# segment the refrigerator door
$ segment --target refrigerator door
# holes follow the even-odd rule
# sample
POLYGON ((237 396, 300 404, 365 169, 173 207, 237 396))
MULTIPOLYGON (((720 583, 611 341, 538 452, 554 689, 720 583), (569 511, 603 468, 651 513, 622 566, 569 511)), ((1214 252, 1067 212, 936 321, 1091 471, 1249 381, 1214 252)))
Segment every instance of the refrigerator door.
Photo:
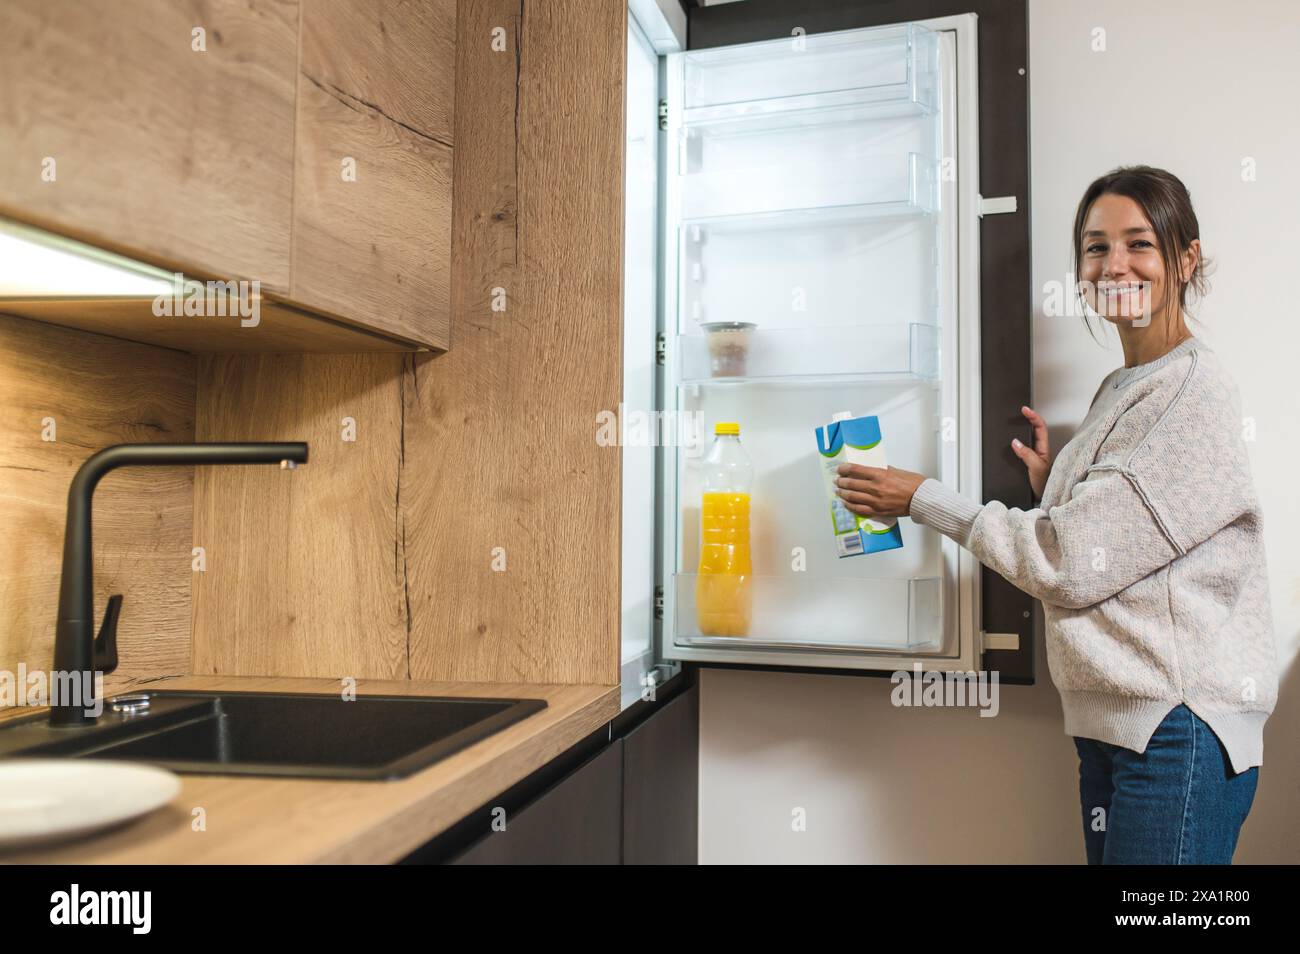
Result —
POLYGON ((975 499, 980 499, 980 411, 976 17, 968 15, 680 53, 667 56, 662 271, 664 374, 661 391, 660 584, 663 604, 660 652, 667 659, 830 670, 979 669, 979 565, 970 554, 929 528, 900 518, 901 548, 840 557, 815 431, 841 412, 877 417, 888 464, 932 476, 975 499), (726 631, 702 604, 718 598, 716 575, 701 572, 701 507, 707 453, 717 422, 736 422, 754 470, 750 502, 752 616, 743 636, 726 631))
POLYGON ((657 460, 649 422, 656 416, 658 368, 655 345, 659 324, 659 266, 662 148, 659 116, 661 60, 636 16, 630 10, 627 33, 623 324, 622 363, 623 372, 621 433, 616 435, 622 454, 621 677, 623 709, 650 693, 666 675, 656 648, 656 512, 657 460))

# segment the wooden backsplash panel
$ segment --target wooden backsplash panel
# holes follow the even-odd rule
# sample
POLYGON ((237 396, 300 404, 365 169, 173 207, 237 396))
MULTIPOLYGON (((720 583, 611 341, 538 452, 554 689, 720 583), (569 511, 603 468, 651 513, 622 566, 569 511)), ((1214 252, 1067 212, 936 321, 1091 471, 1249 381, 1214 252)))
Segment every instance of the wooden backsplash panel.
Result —
POLYGON ((407 675, 405 573, 399 507, 402 443, 401 392, 404 355, 227 355, 199 359, 199 441, 308 441, 310 462, 290 472, 267 466, 197 468, 195 492, 195 545, 206 548, 207 570, 195 575, 193 671, 198 674, 403 678, 407 675))
POLYGON ((196 483, 195 540, 208 548, 208 569, 195 580, 195 673, 618 684, 620 658, 620 453, 596 444, 596 414, 617 408, 621 391, 622 156, 625 9, 622 2, 462 0, 458 8, 451 349, 441 356, 223 357, 201 359, 198 433, 202 440, 309 440, 312 462, 290 475, 254 468, 200 470, 196 483), (340 419, 357 420, 357 443, 339 442, 340 419), (491 48, 497 27, 507 30, 503 52, 491 48), (491 303, 502 293, 507 307, 495 312, 491 303))
MULTIPOLYGON (((0 669, 16 671, 18 664, 48 672, 52 661, 67 493, 73 475, 87 456, 108 445, 127 442, 188 442, 194 439, 194 359, 187 354, 0 315, 0 508, 0 669), (53 418, 55 441, 42 440, 46 418, 53 418)), ((109 594, 125 594, 119 628, 120 668, 106 679, 110 691, 143 677, 189 672, 192 470, 187 468, 128 468, 109 473, 96 490, 93 519, 96 621, 100 620, 109 594)))

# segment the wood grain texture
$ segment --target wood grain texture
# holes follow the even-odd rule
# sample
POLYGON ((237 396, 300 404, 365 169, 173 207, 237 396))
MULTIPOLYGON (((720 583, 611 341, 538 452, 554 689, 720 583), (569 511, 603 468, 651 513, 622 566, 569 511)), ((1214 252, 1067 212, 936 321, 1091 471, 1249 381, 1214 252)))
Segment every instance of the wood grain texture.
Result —
POLYGON ((405 568, 398 505, 402 457, 401 386, 403 356, 205 356, 198 361, 199 440, 308 441, 310 462, 289 473, 265 466, 198 468, 195 489, 195 545, 206 548, 208 569, 195 578, 193 673, 399 678, 407 677, 405 568), (355 422, 355 441, 344 440, 347 418, 355 422))
POLYGON ((455 82, 456 0, 368 0, 364 4, 349 0, 303 0, 302 68, 311 81, 342 94, 425 137, 452 146, 455 82), (346 56, 338 47, 346 42, 346 56))
POLYGON ((159 264, 200 274, 261 281, 267 290, 288 291, 298 22, 298 0, 134 0, 89 4, 75 0, 5 0, 0 15, 0 213, 159 264), (191 49, 191 30, 206 30, 206 52, 191 49), (42 174, 46 158, 55 160, 55 181, 45 181, 42 174))
POLYGON ((455 0, 355 4, 337 0, 306 0, 302 17, 292 245, 292 299, 312 309, 387 330, 434 348, 446 348, 449 336, 452 152, 450 136, 455 15, 455 0))
POLYGON ((411 592, 411 677, 618 684, 619 679, 620 453, 596 444, 596 414, 619 407, 621 384, 624 60, 626 11, 620 0, 509 3, 499 0, 468 0, 459 11, 453 312, 454 348, 443 356, 414 358, 411 385, 406 388, 407 534, 411 592), (489 42, 494 25, 511 31, 507 53, 493 52, 489 42), (506 311, 492 311, 493 288, 505 289, 506 311), (506 570, 494 570, 494 548, 504 550, 506 570))
MULTIPOLYGON (((618 714, 618 689, 604 686, 396 682, 359 683, 358 693, 546 699, 548 708, 407 778, 395 781, 374 782, 183 775, 181 792, 169 804, 132 824, 61 846, 3 856, 6 862, 75 864, 386 863, 396 861, 574 745, 618 714), (196 833, 191 826, 195 806, 205 808, 207 829, 196 833)), ((333 680, 194 677, 162 681, 156 689, 179 689, 339 693, 339 683, 333 680)))
POLYGON ((200 473, 196 489, 196 539, 220 551, 195 587, 195 673, 377 675, 429 679, 618 685, 620 653, 620 451, 596 444, 596 414, 617 408, 621 392, 622 133, 625 9, 618 0, 589 4, 568 0, 524 5, 488 0, 470 0, 459 7, 454 291, 455 349, 438 357, 204 358, 200 366, 200 438, 312 441, 312 463, 290 476, 256 472, 200 473), (343 414, 355 416, 366 446, 340 447, 336 428, 343 414), (491 49, 492 28, 510 31, 504 53, 491 49), (492 311, 495 288, 505 289, 506 311, 492 311))
MULTIPOLYGON (((73 475, 85 459, 104 446, 126 442, 188 442, 194 439, 194 359, 187 355, 0 315, 0 476, 0 659, 0 669, 15 672, 19 664, 48 673, 52 661, 67 493, 73 475), (47 417, 54 420, 53 442, 42 439, 47 417)), ((126 468, 106 475, 93 497, 95 612, 99 621, 110 593, 125 594, 119 628, 120 668, 105 681, 111 691, 144 677, 189 672, 192 468, 126 468)))

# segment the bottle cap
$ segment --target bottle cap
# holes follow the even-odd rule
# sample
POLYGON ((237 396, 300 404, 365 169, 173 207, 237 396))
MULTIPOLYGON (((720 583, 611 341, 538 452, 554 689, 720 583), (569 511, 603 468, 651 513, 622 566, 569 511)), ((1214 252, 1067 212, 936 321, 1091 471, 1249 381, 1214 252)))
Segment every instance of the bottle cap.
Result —
POLYGON ((715 435, 728 435, 739 436, 740 432, 740 425, 736 422, 719 422, 715 424, 715 435))
POLYGON ((832 423, 839 422, 852 419, 854 415, 851 411, 840 411, 833 414, 831 419, 832 423))

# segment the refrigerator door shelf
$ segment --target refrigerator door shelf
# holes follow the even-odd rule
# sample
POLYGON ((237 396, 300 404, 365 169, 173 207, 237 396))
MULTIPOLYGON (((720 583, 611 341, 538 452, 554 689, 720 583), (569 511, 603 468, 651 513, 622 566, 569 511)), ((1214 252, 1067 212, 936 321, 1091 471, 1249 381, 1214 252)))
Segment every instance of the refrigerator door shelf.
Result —
POLYGON ((940 329, 933 325, 914 323, 869 325, 765 329, 761 326, 750 334, 744 360, 744 375, 715 375, 714 368, 735 369, 735 361, 715 364, 709 335, 698 334, 678 336, 674 348, 680 356, 679 384, 686 387, 755 384, 811 385, 854 382, 911 385, 938 381, 940 329))
POLYGON ((691 121, 751 113, 799 110, 821 101, 887 102, 912 100, 930 107, 935 101, 937 46, 935 33, 919 24, 912 23, 877 29, 844 31, 809 36, 801 34, 769 41, 687 53, 680 58, 685 116, 691 121))
POLYGON ((940 652, 942 643, 941 582, 938 578, 885 578, 831 577, 796 573, 783 576, 750 576, 753 607, 751 627, 747 636, 723 636, 701 633, 694 599, 699 574, 677 574, 674 578, 677 646, 743 650, 821 651, 834 653, 897 652, 912 654, 940 652))

